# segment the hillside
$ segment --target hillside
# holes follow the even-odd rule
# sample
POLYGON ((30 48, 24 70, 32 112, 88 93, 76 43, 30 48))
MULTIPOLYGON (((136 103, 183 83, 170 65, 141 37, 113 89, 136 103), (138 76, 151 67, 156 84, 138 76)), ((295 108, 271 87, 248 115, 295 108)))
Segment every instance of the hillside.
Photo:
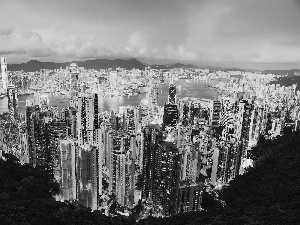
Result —
POLYGON ((4 158, 5 160, 0 159, 0 224, 8 224, 45 225, 88 224, 133 224, 134 220, 122 216, 112 217, 107 217, 98 211, 93 212, 89 209, 83 207, 76 203, 58 202, 51 195, 59 192, 59 187, 57 183, 53 182, 53 175, 50 174, 47 169, 42 167, 34 168, 28 165, 23 165, 19 164, 17 158, 7 153, 4 158))

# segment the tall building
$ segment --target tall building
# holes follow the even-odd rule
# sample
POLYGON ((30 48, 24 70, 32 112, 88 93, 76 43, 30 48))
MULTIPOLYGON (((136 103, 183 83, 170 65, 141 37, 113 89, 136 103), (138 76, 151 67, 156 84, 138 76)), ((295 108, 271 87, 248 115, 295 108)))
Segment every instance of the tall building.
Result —
POLYGON ((73 96, 77 96, 79 91, 79 73, 78 68, 76 63, 72 63, 70 66, 69 70, 70 72, 70 95, 73 96))
POLYGON ((17 108, 18 100, 16 90, 14 85, 8 85, 7 90, 8 106, 9 112, 11 116, 11 118, 17 119, 18 113, 17 108))
POLYGON ((170 104, 176 104, 176 87, 173 83, 173 77, 171 77, 171 82, 169 86, 168 102, 170 104))
POLYGON ((142 197, 149 201, 160 204, 159 199, 160 201, 160 195, 161 167, 163 146, 163 136, 162 131, 159 125, 150 125, 143 131, 144 135, 143 163, 143 167, 142 174, 143 178, 142 197))
POLYGON ((76 171, 76 154, 75 143, 71 140, 64 140, 59 143, 60 156, 60 168, 61 172, 60 181, 60 200, 65 201, 69 201, 76 200, 77 198, 77 192, 76 171))
POLYGON ((213 102, 212 100, 212 104, 210 112, 210 124, 212 128, 219 127, 220 116, 221 112, 221 102, 219 101, 214 100, 213 102))
POLYGON ((163 123, 164 127, 168 127, 167 126, 175 128, 177 123, 177 121, 179 117, 178 109, 176 104, 165 104, 164 107, 163 123))
POLYGON ((180 186, 179 188, 177 208, 177 213, 181 213, 201 210, 202 197, 203 189, 203 182, 199 182, 191 184, 187 182, 183 182, 180 186))
POLYGON ((160 171, 161 179, 161 183, 159 191, 160 193, 156 192, 161 196, 160 200, 164 211, 166 215, 173 215, 177 213, 177 207, 179 190, 180 174, 180 155, 178 149, 175 144, 171 141, 167 141, 168 137, 163 144, 162 158, 161 165, 161 173, 160 171))
POLYGON ((77 123, 76 124, 77 136, 79 144, 82 145, 86 143, 92 144, 95 140, 95 130, 99 128, 98 115, 98 94, 94 94, 90 96, 78 96, 78 105, 76 115, 76 119, 77 123))
POLYGON ((142 197, 157 206, 162 206, 163 210, 166 215, 172 215, 177 213, 177 200, 179 188, 180 174, 180 156, 177 146, 173 143, 174 139, 170 132, 165 140, 164 138, 164 134, 159 125, 150 124, 144 131, 144 137, 143 170, 142 174, 144 182, 142 189, 142 197))
POLYGON ((96 147, 87 144, 83 146, 76 146, 77 155, 76 160, 76 168, 77 190, 78 202, 84 206, 90 208, 94 210, 98 208, 99 201, 99 197, 101 193, 99 193, 99 181, 98 179, 102 177, 99 174, 99 164, 101 160, 99 157, 99 149, 96 147))
POLYGON ((6 90, 8 86, 7 73, 7 64, 6 57, 1 57, 1 73, 2 89, 6 90))

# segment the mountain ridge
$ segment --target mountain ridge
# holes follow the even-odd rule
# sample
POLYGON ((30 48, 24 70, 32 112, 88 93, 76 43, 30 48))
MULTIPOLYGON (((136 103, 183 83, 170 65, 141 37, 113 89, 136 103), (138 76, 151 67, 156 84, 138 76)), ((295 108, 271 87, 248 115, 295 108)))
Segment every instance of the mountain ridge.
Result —
POLYGON ((36 60, 31 60, 25 63, 15 64, 8 64, 8 71, 19 71, 23 70, 25 72, 34 72, 39 71, 42 69, 49 69, 53 70, 56 69, 65 68, 74 62, 80 67, 84 67, 86 69, 93 69, 97 70, 110 68, 115 69, 119 67, 129 69, 129 70, 134 68, 144 70, 148 66, 155 69, 161 69, 184 68, 197 68, 199 67, 189 64, 185 64, 179 63, 168 65, 148 65, 143 63, 136 59, 133 58, 129 59, 97 59, 82 61, 78 61, 66 62, 62 63, 48 62, 43 62, 36 60))

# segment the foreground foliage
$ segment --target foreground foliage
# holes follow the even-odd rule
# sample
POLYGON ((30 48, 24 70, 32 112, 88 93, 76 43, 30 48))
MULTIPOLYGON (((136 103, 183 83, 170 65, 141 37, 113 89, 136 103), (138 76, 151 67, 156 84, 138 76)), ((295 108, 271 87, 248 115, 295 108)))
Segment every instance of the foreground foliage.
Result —
POLYGON ((47 224, 51 225, 70 224, 133 224, 134 220, 122 216, 112 217, 107 217, 98 211, 93 212, 89 209, 83 207, 76 203, 60 202, 55 201, 52 195, 58 193, 59 189, 59 185, 53 181, 53 177, 47 168, 41 167, 33 168, 28 165, 21 165, 15 156, 8 154, 4 154, 4 160, 0 160, 0 224, 38 224, 36 225, 47 224))

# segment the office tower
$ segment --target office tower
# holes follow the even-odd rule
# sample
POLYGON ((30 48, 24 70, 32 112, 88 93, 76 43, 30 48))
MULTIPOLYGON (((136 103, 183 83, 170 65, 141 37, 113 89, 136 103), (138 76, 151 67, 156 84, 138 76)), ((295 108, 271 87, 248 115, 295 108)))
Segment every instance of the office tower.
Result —
POLYGON ((19 159, 21 164, 28 164, 30 163, 29 156, 28 142, 27 139, 28 141, 28 136, 26 132, 24 131, 23 131, 19 133, 19 145, 20 153, 20 157, 19 159))
POLYGON ((130 135, 130 150, 126 155, 126 191, 125 189, 126 195, 126 205, 130 208, 132 208, 134 204, 135 190, 136 178, 138 165, 138 161, 137 160, 139 156, 139 151, 136 136, 134 135, 130 135))
POLYGON ((219 126, 220 117, 221 111, 221 102, 216 100, 212 101, 212 104, 210 112, 210 124, 212 128, 220 127, 219 126))
POLYGON ((180 176, 180 157, 178 149, 173 142, 174 138, 170 132, 164 141, 163 133, 159 125, 151 124, 144 131, 144 135, 143 170, 142 174, 144 182, 142 189, 142 198, 143 198, 157 206, 162 206, 163 210, 166 215, 172 215, 176 213, 177 207, 176 208, 180 176))
POLYGON ((163 147, 161 161, 161 170, 160 174, 161 182, 159 193, 154 189, 154 193, 161 196, 160 201, 162 205, 164 211, 166 215, 173 215, 177 213, 177 207, 179 190, 180 172, 180 155, 178 149, 175 144, 171 140, 173 139, 167 137, 163 144, 163 147))
POLYGON ((72 138, 76 138, 76 109, 72 107, 70 107, 62 110, 62 120, 63 118, 66 122, 66 133, 67 137, 72 138))
POLYGON ((250 129, 251 120, 252 112, 252 105, 247 102, 249 101, 242 100, 239 104, 239 112, 237 115, 237 125, 236 123, 237 128, 236 137, 239 144, 238 149, 239 147, 238 152, 236 166, 236 175, 243 173, 244 169, 241 166, 242 162, 247 158, 247 153, 249 145, 250 129))
POLYGON ((160 196, 161 170, 162 162, 163 140, 163 134, 161 129, 159 125, 148 125, 143 132, 144 139, 143 162, 143 168, 142 173, 143 178, 142 197, 148 201, 152 201, 155 203, 160 204, 160 196))
POLYGON ((29 101, 26 101, 26 111, 25 115, 26 121, 26 130, 28 141, 27 139, 29 152, 30 162, 33 166, 34 165, 34 161, 35 155, 33 154, 33 150, 35 143, 34 138, 35 134, 34 125, 34 119, 33 114, 34 116, 35 112, 39 111, 39 106, 35 105, 29 105, 29 101))
POLYGON ((79 91, 79 73, 78 68, 76 63, 72 63, 70 66, 69 70, 70 72, 70 94, 73 98, 73 96, 77 96, 79 91))
POLYGON ((168 104, 176 104, 176 87, 173 83, 173 76, 171 76, 171 79, 169 87, 168 102, 168 104))
POLYGON ((99 175, 99 149, 96 147, 88 145, 83 146, 76 146, 77 156, 76 161, 77 187, 78 198, 78 202, 84 206, 90 208, 94 210, 98 208, 99 200, 98 198, 99 196, 98 192, 99 188, 99 179, 98 181, 99 175))
POLYGON ((142 100, 139 106, 138 105, 139 115, 139 122, 141 123, 142 127, 146 127, 148 125, 149 121, 149 102, 146 100, 142 100))
POLYGON ((126 161, 126 156, 129 152, 130 148, 130 136, 125 133, 121 132, 113 132, 108 135, 109 139, 108 140, 109 144, 108 145, 109 156, 108 160, 109 160, 108 164, 109 168, 109 193, 116 195, 117 200, 120 205, 124 206, 128 199, 126 193, 126 183, 128 183, 126 179, 131 177, 125 177, 129 174, 128 167, 126 161))
POLYGON ((52 118, 48 121, 46 121, 46 119, 43 120, 45 128, 44 130, 45 134, 44 139, 46 141, 45 145, 45 149, 47 149, 48 153, 47 158, 51 158, 49 162, 47 162, 50 167, 53 171, 54 175, 58 180, 61 175, 60 172, 60 167, 59 158, 60 160, 59 144, 60 140, 66 138, 66 124, 65 120, 58 118, 52 118), (50 139, 49 144, 47 143, 49 138, 48 138, 50 135, 50 139))
POLYGON ((7 70, 7 64, 6 57, 1 57, 1 73, 2 89, 6 90, 8 86, 7 70))
POLYGON ((177 105, 173 104, 166 103, 164 106, 163 124, 164 127, 171 127, 175 128, 176 126, 179 115, 177 107, 177 105))
POLYGON ((64 140, 60 141, 59 145, 60 157, 60 175, 61 173, 60 180, 60 196, 59 196, 61 201, 69 201, 76 200, 77 198, 77 194, 76 173, 76 152, 75 145, 74 141, 73 141, 69 139, 68 140, 64 140))
POLYGON ((77 137, 80 145, 82 145, 86 143, 92 144, 94 142, 95 138, 95 129, 99 129, 98 118, 98 94, 94 94, 90 96, 78 96, 78 105, 76 114, 76 118, 77 124, 76 122, 77 137))
POLYGON ((8 103, 8 107, 11 118, 16 119, 17 119, 18 113, 17 108, 18 100, 16 90, 14 85, 8 85, 7 90, 8 103))
POLYGON ((149 105, 149 119, 153 119, 156 115, 158 112, 158 89, 155 83, 153 86, 148 89, 147 98, 149 105))

